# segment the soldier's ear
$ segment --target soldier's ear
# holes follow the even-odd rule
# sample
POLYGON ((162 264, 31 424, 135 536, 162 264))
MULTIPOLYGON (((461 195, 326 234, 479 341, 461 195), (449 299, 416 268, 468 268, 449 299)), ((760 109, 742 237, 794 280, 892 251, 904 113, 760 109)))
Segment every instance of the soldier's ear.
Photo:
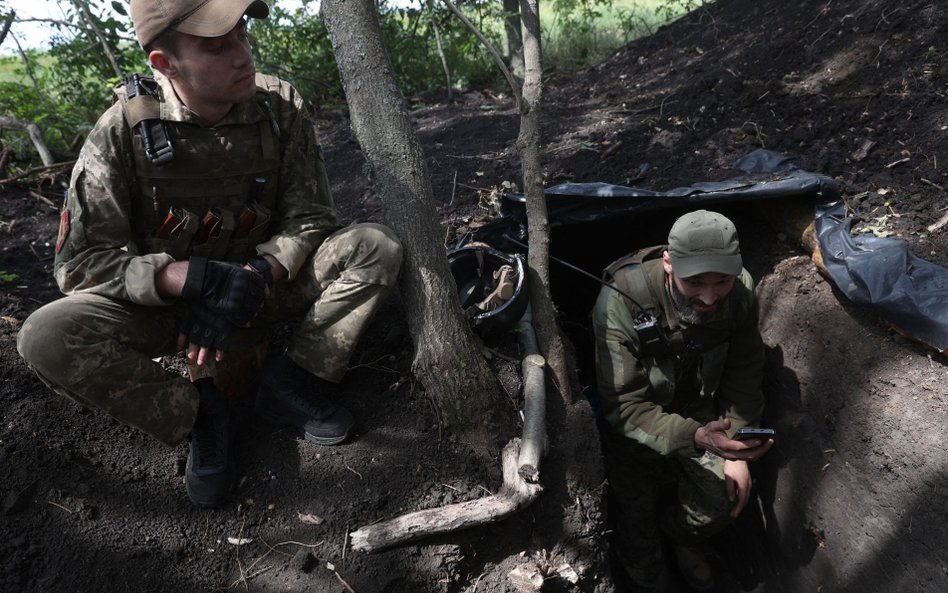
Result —
POLYGON ((673 272, 670 256, 667 250, 663 252, 663 267, 666 274, 671 275, 673 272))
POLYGON ((161 49, 154 49, 149 55, 149 60, 151 65, 154 69, 170 79, 176 77, 177 71, 172 56, 168 53, 161 49))

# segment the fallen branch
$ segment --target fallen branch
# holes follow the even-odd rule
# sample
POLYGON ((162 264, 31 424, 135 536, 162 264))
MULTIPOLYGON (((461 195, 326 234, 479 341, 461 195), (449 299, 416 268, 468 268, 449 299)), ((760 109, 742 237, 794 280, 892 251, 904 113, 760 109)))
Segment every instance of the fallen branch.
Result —
POLYGON ((548 443, 545 427, 546 398, 544 369, 546 360, 538 353, 537 339, 532 326, 532 313, 529 304, 527 309, 517 326, 519 340, 524 352, 522 367, 524 398, 524 420, 522 445, 518 459, 518 474, 530 483, 539 483, 539 463, 548 443))
POLYGON ((527 483, 518 474, 517 461, 520 445, 520 439, 512 439, 505 447, 502 454, 503 484, 498 494, 471 501, 409 513, 386 521, 363 527, 351 533, 350 541, 354 550, 370 552, 376 552, 427 537, 485 524, 504 518, 530 505, 542 491, 541 485, 527 483))
POLYGON ((35 167, 29 169, 9 178, 0 180, 0 186, 17 181, 37 173, 46 172, 57 172, 61 169, 70 169, 76 164, 76 160, 35 167))
POLYGON ((44 165, 48 166, 55 163, 55 159, 43 140, 41 131, 38 125, 32 122, 12 118, 4 116, 0 116, 0 126, 3 126, 18 129, 25 130, 33 143, 44 165))
POLYGON ((948 212, 937 221, 931 225, 925 228, 930 233, 934 232, 945 226, 948 222, 948 212))

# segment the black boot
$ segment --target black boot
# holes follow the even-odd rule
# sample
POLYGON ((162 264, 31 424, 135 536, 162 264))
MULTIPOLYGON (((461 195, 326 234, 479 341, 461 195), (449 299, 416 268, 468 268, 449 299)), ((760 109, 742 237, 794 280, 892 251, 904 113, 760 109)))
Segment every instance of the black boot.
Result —
POLYGON ((325 399, 317 393, 320 387, 324 387, 329 383, 318 378, 292 361, 284 354, 270 355, 265 363, 255 405, 255 411, 273 423, 294 427, 302 431, 306 439, 321 445, 333 445, 341 443, 349 437, 355 426, 354 418, 349 411, 325 399))
POLYGON ((198 507, 211 508, 220 506, 226 499, 232 490, 236 475, 233 451, 233 440, 231 419, 227 397, 216 388, 211 378, 205 378, 194 382, 200 393, 199 408, 191 436, 191 444, 186 466, 185 477, 186 491, 192 503, 198 507))

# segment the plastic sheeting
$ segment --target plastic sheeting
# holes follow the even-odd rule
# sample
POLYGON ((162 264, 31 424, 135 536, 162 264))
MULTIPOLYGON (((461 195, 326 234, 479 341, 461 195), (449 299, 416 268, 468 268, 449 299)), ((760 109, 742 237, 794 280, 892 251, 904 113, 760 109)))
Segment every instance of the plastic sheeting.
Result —
MULTIPOLYGON (((798 169, 790 157, 765 150, 757 150, 736 161, 734 166, 747 176, 720 182, 699 183, 666 191, 658 191, 599 183, 573 183, 557 185, 545 190, 550 226, 574 225, 669 208, 696 208, 718 203, 732 203, 776 199, 812 197, 815 205, 815 226, 826 270, 840 290, 853 302, 872 307, 906 334, 941 351, 948 350, 948 269, 911 255, 904 242, 894 239, 850 235, 852 220, 846 218, 837 186, 832 179, 798 169)), ((502 203, 502 218, 487 225, 462 238, 460 245, 472 240, 482 241, 504 251, 518 251, 519 247, 506 239, 506 235, 522 241, 526 235, 525 201, 523 195, 509 194, 502 203)))
POLYGON ((937 265, 913 255, 902 240, 862 235, 853 236, 850 232, 853 220, 845 217, 845 209, 841 200, 818 204, 816 208, 816 229, 825 268, 841 291, 855 303, 872 306, 886 319, 910 336, 941 351, 948 349, 948 269, 937 265))

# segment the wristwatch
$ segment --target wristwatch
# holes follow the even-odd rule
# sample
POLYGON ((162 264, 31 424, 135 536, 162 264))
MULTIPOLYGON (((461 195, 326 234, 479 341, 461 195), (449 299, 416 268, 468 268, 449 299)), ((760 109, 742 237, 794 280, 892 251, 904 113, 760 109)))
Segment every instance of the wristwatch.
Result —
POLYGON ((269 287, 273 287, 273 281, 271 265, 267 259, 261 256, 257 256, 247 261, 247 265, 262 276, 269 287))

